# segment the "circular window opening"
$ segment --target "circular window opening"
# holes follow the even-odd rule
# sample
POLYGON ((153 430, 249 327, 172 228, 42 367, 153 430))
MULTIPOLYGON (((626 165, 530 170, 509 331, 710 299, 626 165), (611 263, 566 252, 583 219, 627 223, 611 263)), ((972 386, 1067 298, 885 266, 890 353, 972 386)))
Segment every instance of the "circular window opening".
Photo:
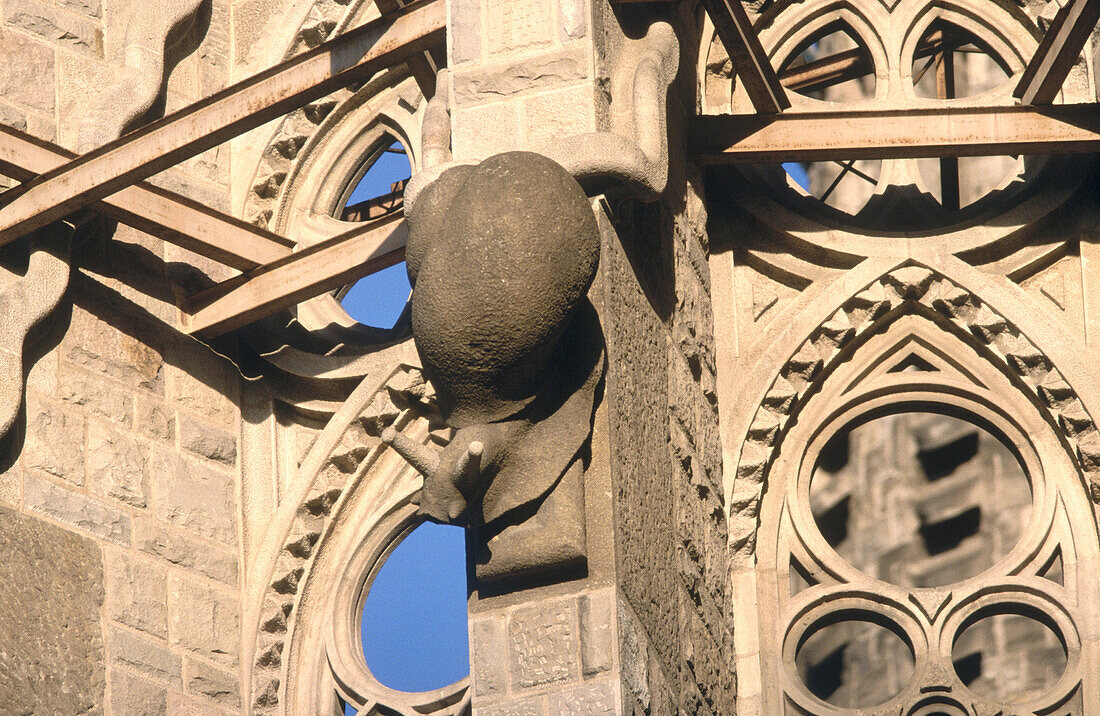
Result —
MULTIPOLYGON (((365 162, 339 210, 339 218, 344 221, 363 222, 374 220, 402 211, 404 187, 411 174, 411 167, 405 147, 390 135, 385 135, 365 162)), ((341 292, 337 296, 346 312, 354 319, 365 325, 378 328, 393 328, 404 310, 411 292, 404 261, 400 260, 385 268, 361 279, 341 292)))
POLYGON ((959 634, 952 648, 953 666, 959 678, 971 691, 984 698, 995 701, 1022 702, 1041 696, 1052 688, 1064 674, 1068 659, 1065 645, 1051 622, 1036 611, 1022 606, 1009 604, 998 606, 976 619, 959 634))
POLYGON ((425 522, 408 534, 386 559, 369 587, 362 612, 361 635, 365 660, 375 678, 385 686, 405 692, 431 691, 451 684, 469 675, 465 538, 462 528, 425 522))
POLYGON ((884 626, 878 616, 859 613, 836 613, 813 627, 797 650, 795 664, 798 673, 806 687, 813 695, 829 704, 844 708, 863 708, 876 706, 889 700, 902 691, 912 678, 915 664, 912 649, 902 637, 900 628, 895 625, 884 626))
POLYGON ((837 432, 819 453, 810 484, 810 507, 819 532, 844 560, 867 575, 904 587, 935 587, 949 585, 982 573, 1006 555, 1016 543, 1032 511, 1032 495, 1024 467, 1002 441, 977 424, 956 417, 930 412, 904 412, 878 417, 837 432))

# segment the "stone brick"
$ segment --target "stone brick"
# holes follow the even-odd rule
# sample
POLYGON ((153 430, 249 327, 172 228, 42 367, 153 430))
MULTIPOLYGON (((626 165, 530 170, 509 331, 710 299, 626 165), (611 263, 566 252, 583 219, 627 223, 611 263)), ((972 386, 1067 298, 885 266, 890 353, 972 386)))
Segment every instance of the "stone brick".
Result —
POLYGON ((137 559, 126 553, 113 550, 108 552, 106 561, 107 607, 108 616, 123 624, 162 638, 167 638, 167 585, 166 570, 145 560, 137 559))
POLYGON ((133 398, 131 393, 101 380, 92 380, 86 374, 70 369, 63 372, 58 384, 58 395, 62 400, 74 405, 82 406, 92 414, 128 428, 133 425, 133 398))
POLYGON ((186 663, 186 690, 191 694, 212 700, 222 705, 233 707, 238 707, 240 703, 239 679, 236 675, 222 670, 217 669, 203 663, 188 659, 186 663))
POLYGON ((63 342, 62 357, 78 366, 114 379, 127 386, 133 386, 159 393, 163 392, 163 360, 160 352, 155 346, 157 342, 154 332, 147 326, 132 325, 133 321, 120 317, 112 317, 109 324, 78 306, 74 306, 70 329, 63 342))
POLYGON ((539 699, 524 699, 515 701, 474 709, 474 716, 547 716, 543 701, 539 699))
POLYGON ((134 525, 134 545, 137 549, 165 560, 170 563, 193 570, 208 577, 231 584, 236 584, 238 577, 238 564, 236 555, 230 551, 164 528, 147 520, 137 519, 134 525))
POLYGON ((454 74, 452 81, 453 92, 458 105, 497 100, 542 90, 555 89, 584 80, 588 75, 586 55, 579 47, 542 55, 507 64, 491 66, 454 74))
POLYGON ((0 503, 6 504, 10 506, 18 507, 22 499, 22 492, 23 472, 17 463, 1 473, 0 474, 0 503))
POLYGON ((452 61, 456 64, 478 59, 480 55, 481 46, 480 39, 480 0, 452 0, 449 4, 450 16, 450 25, 448 37, 454 39, 448 42, 452 61))
POLYGON ((454 142, 456 159, 464 161, 478 161, 496 153, 521 148, 520 133, 520 106, 518 102, 495 102, 474 107, 453 109, 454 142), (484 127, 493 127, 493 135, 487 135, 484 131, 484 127))
POLYGON ((175 414, 162 403, 149 400, 142 400, 137 402, 136 411, 136 429, 142 434, 150 438, 169 442, 174 441, 176 421, 175 414))
POLYGON ((87 16, 91 18, 100 18, 102 13, 102 5, 100 0, 54 0, 59 6, 87 16))
POLYGON ((171 652, 165 642, 138 635, 119 627, 112 627, 110 631, 110 653, 111 663, 132 669, 156 681, 177 689, 182 689, 182 657, 171 652))
POLYGON ((180 528, 196 536, 229 545, 236 545, 235 519, 235 482, 231 476, 205 467, 194 461, 187 460, 172 452, 154 447, 151 464, 151 506, 156 517, 169 524, 180 528))
POLYGON ((578 678, 578 632, 575 604, 574 600, 560 600, 517 609, 511 616, 509 623, 513 684, 518 688, 526 688, 578 678))
POLYGON ((28 400, 27 411, 28 418, 23 460, 24 467, 33 474, 44 473, 67 481, 75 485, 84 485, 84 450, 85 422, 84 418, 52 404, 35 400, 28 400))
POLYGON ((5 23, 13 27, 39 36, 49 41, 72 50, 99 57, 103 57, 103 38, 101 29, 91 21, 64 12, 60 12, 45 4, 31 0, 6 0, 4 7, 4 15, 5 23))
POLYGON ((549 43, 551 36, 551 8, 553 3, 546 0, 497 0, 486 4, 487 27, 492 29, 488 34, 490 54, 496 54, 509 52, 549 43))
POLYGON ((595 131, 595 116, 591 110, 592 102, 592 91, 589 85, 582 85, 571 88, 539 95, 526 100, 524 114, 526 137, 526 145, 533 150, 539 150, 554 140, 585 133, 595 131))
MULTIPOLYGON (((168 707, 167 716, 229 716, 230 711, 175 693, 168 693, 168 707)), ((240 712, 234 710, 234 715, 240 712)))
POLYGON ((492 696, 506 693, 508 686, 508 665, 505 622, 502 614, 485 619, 478 619, 471 621, 470 628, 472 659, 471 669, 474 679, 475 691, 478 696, 492 696))
POLYGON ((616 700, 615 681, 608 679, 553 693, 548 697, 550 713, 556 716, 613 716, 617 713, 616 708, 616 700))
POLYGON ((94 494, 106 498, 115 499, 135 507, 146 507, 150 488, 149 479, 150 459, 149 446, 128 435, 112 430, 98 421, 91 421, 88 427, 87 475, 89 487, 94 494))
POLYGON ((169 636, 172 644, 186 648, 210 659, 235 666, 238 658, 239 618, 237 601, 234 593, 219 590, 190 578, 174 576, 169 579, 169 636))
POLYGON ((167 709, 167 692, 162 686, 133 676, 119 669, 113 669, 111 679, 111 716, 163 716, 167 709))
POLYGON ((583 38, 587 33, 587 16, 589 12, 589 6, 587 0, 559 0, 558 10, 559 36, 563 42, 583 38))
POLYGON ((201 457, 231 465, 235 465, 237 456, 237 444, 235 435, 226 431, 213 428, 198 421, 180 418, 180 443, 182 447, 201 457))
POLYGON ((0 63, 0 96, 6 101, 52 114, 55 108, 55 95, 52 89, 55 82, 54 53, 48 46, 7 28, 0 28, 0 43, 9 57, 19 60, 0 63), (51 92, 42 90, 51 87, 51 92))
POLYGON ((239 377, 227 363, 204 347, 192 341, 184 341, 174 345, 174 365, 169 369, 172 406, 184 410, 218 425, 229 428, 234 426, 239 414, 235 406, 239 385, 239 377))
POLYGON ((614 604, 613 594, 608 590, 582 596, 579 603, 581 655, 582 671, 586 678, 611 669, 613 665, 612 625, 614 604))
POLYGON ((102 560, 99 547, 91 540, 27 515, 0 506, 0 592, 0 714, 81 714, 102 713, 105 682, 100 612, 103 599, 102 560))
POLYGON ((85 531, 99 538, 129 547, 131 536, 131 523, 129 515, 115 508, 80 494, 74 493, 46 480, 28 474, 25 479, 23 500, 25 508, 85 531))

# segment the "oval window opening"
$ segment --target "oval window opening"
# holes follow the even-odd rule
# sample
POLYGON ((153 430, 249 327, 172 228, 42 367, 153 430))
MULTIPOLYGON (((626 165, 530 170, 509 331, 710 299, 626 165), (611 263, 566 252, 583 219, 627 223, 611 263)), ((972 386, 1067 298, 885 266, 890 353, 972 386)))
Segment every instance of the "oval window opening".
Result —
POLYGON ((904 587, 934 587, 950 585, 982 573, 1006 555, 1016 543, 1033 509, 1030 484, 1019 460, 997 437, 973 422, 937 413, 905 412, 876 418, 834 434, 819 454, 810 485, 810 508, 820 533, 844 560, 869 576, 904 587))
POLYGON ((857 614, 814 628, 798 649, 795 660, 798 673, 808 690, 826 703, 843 708, 863 708, 876 706, 889 700, 901 692, 912 678, 915 662, 912 650, 892 629, 873 622, 871 618, 857 614))
POLYGON ((368 591, 362 614, 361 631, 364 656, 373 675, 385 686, 405 692, 429 691, 449 685, 469 675, 465 538, 462 528, 425 522, 408 534, 383 563, 368 591))
MULTIPOLYGON (((401 143, 387 134, 364 163, 360 177, 338 213, 343 221, 363 222, 381 218, 402 210, 404 186, 411 174, 411 167, 406 150, 401 143)), ((404 310, 411 292, 404 261, 399 261, 358 281, 338 295, 347 314, 364 325, 380 328, 393 328, 404 310)))

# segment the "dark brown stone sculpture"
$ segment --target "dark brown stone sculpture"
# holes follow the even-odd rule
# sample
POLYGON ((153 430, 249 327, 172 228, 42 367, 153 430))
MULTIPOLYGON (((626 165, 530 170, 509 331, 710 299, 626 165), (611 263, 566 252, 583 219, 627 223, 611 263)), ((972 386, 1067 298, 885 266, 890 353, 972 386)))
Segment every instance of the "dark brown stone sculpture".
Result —
POLYGON ((444 420, 457 431, 451 443, 439 454, 391 430, 383 437, 426 477, 419 512, 440 522, 478 526, 542 497, 552 489, 589 437, 597 387, 605 366, 599 318, 585 297, 597 270, 600 246, 598 228, 585 192, 565 169, 542 155, 512 151, 489 158, 477 166, 459 166, 446 171, 422 193, 409 216, 408 271, 412 287, 412 328, 425 371, 436 387, 444 420))

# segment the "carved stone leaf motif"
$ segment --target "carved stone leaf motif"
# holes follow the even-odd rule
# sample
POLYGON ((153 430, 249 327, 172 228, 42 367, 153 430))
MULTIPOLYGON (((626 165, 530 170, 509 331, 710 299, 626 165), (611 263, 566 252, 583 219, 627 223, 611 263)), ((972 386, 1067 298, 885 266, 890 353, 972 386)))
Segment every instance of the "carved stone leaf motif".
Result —
POLYGON ((760 500, 769 467, 791 417, 802 407, 804 397, 821 374, 851 342, 866 334, 882 314, 906 304, 943 316, 961 332, 972 336, 987 348, 990 355, 1022 380, 1051 418, 1064 428, 1093 500, 1100 498, 1100 436, 1095 423, 1058 369, 1031 341, 981 299, 925 266, 911 264, 895 269, 853 296, 806 339, 779 372, 758 409, 738 462, 731 503, 730 546, 736 559, 747 559, 754 553, 760 500), (774 426, 778 429, 754 429, 758 426, 774 426))
POLYGON ((66 223, 56 223, 43 228, 30 237, 30 255, 26 274, 17 278, 0 293, 0 373, 3 389, 0 393, 0 436, 7 435, 22 405, 24 385, 24 344, 30 330, 52 313, 64 295, 70 276, 69 256, 73 227, 66 223))

